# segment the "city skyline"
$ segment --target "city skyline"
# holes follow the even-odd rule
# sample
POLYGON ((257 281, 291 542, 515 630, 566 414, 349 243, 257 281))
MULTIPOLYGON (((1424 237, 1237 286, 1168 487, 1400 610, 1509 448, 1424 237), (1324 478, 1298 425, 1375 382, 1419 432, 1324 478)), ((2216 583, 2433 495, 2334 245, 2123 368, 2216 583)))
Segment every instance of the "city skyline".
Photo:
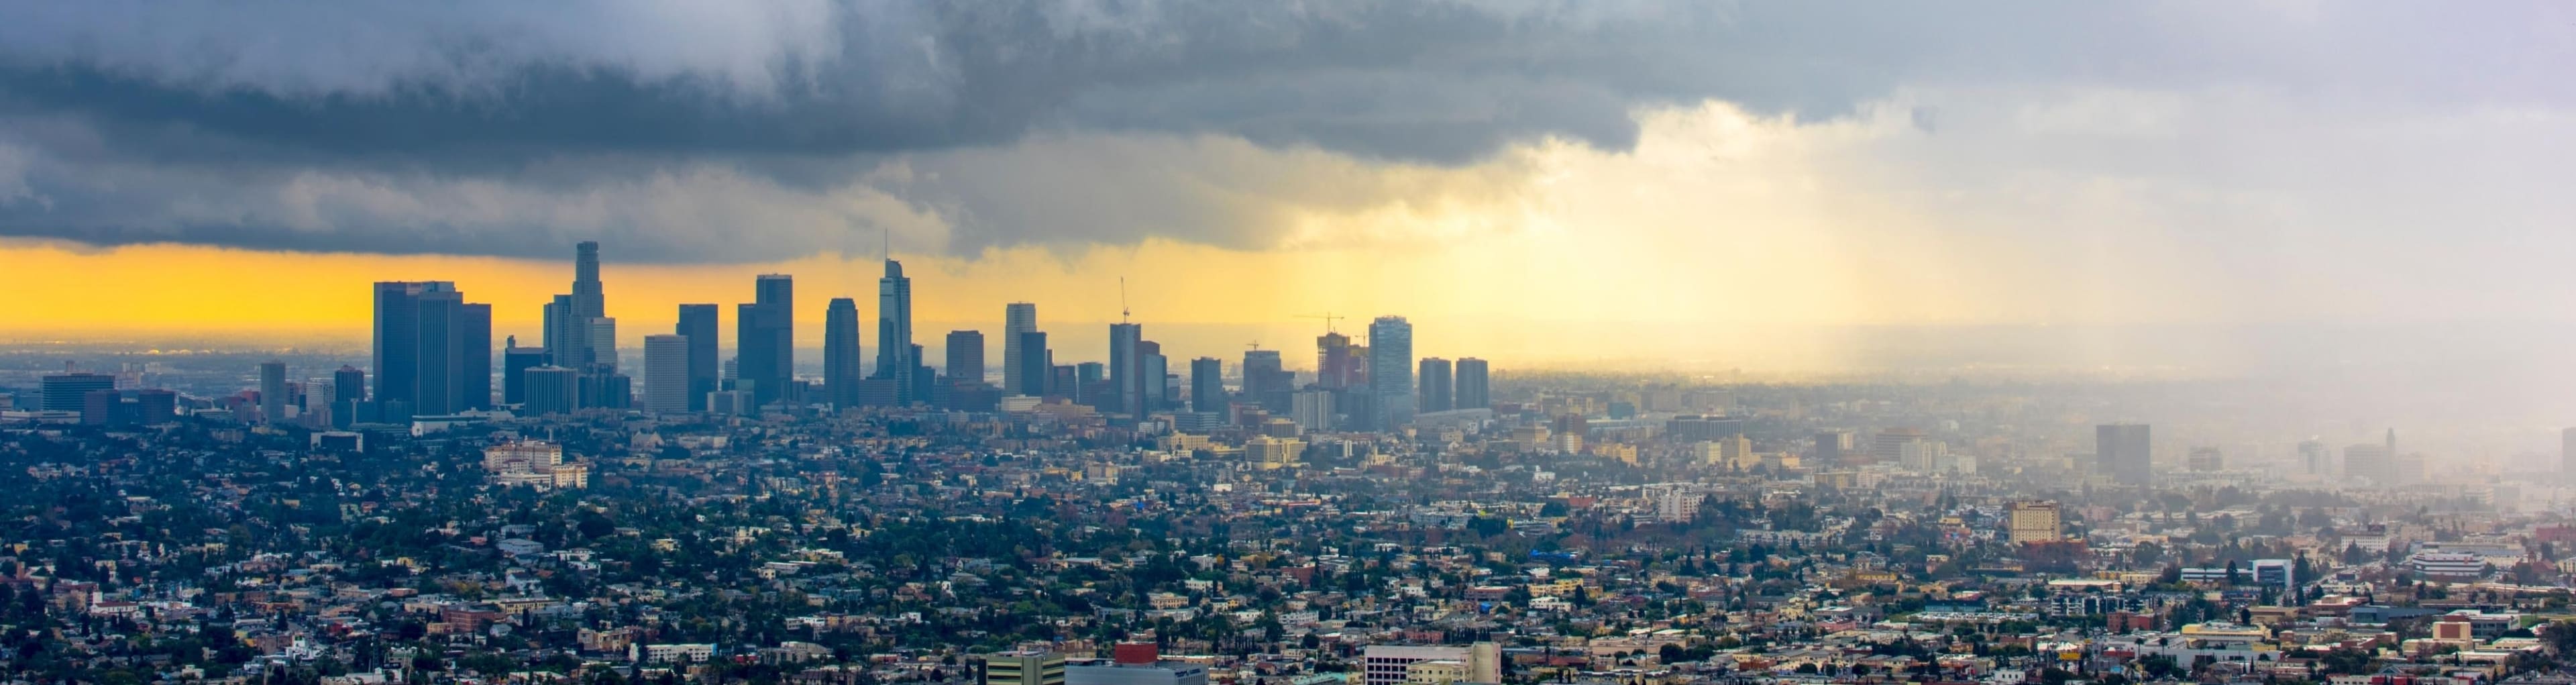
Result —
POLYGON ((2576 287, 2566 162, 2576 151, 2576 5, 2519 2, 1896 4, 1674 0, 747 0, 675 2, 193 3, 0 3, 0 488, 0 685, 737 685, 2576 685, 2576 287))
MULTIPOLYGON (((2530 323, 2576 325, 2576 292, 2546 258, 2576 247, 2552 219, 2575 210, 2547 179, 2576 142, 2576 97, 2526 66, 2568 57, 2569 44, 2526 27, 2564 25, 2546 5, 2426 13, 2401 7, 2272 8, 2082 7, 2008 18, 1978 7, 1857 14, 1807 8, 1641 3, 1598 13, 1470 7, 1449 18, 1402 6, 1360 19, 1284 6, 1259 24, 1290 32, 1347 27, 1349 40, 1423 50, 1505 51, 1541 38, 1587 59, 1539 60, 1537 73, 1490 74, 1447 60, 1369 63, 1350 81, 1315 70, 1334 48, 1292 40, 1213 60, 1217 39, 1132 54, 1082 50, 1094 30, 1208 38, 1245 16, 1037 7, 1080 31, 980 37, 970 16, 926 17, 901 32, 937 38, 924 60, 831 47, 875 24, 847 7, 740 20, 703 53, 540 41, 467 67, 423 46, 596 25, 569 11, 463 22, 436 36, 403 31, 358 44, 219 30, 248 17, 130 16, 63 10, 26 18, 0 55, 0 85, 24 96, 0 145, 0 259, 21 276, 1 313, 9 340, 280 333, 332 342, 367 310, 347 286, 387 279, 450 280, 493 299, 496 331, 539 340, 528 299, 562 291, 562 246, 595 239, 626 272, 605 277, 622 348, 670 325, 667 302, 737 301, 744 274, 797 273, 816 292, 863 297, 882 249, 902 256, 917 286, 916 329, 989 320, 989 302, 1049 300, 1050 321, 1115 322, 1120 276, 1135 310, 1284 343, 1302 313, 1404 313, 1501 362, 1577 366, 1608 359, 1706 359, 1720 367, 1834 372, 1885 363, 1840 328, 2530 323), (652 97, 627 125, 591 131, 603 113, 507 85, 567 64, 652 97), (931 65, 996 59, 1010 47, 1057 49, 1087 76, 1033 92, 1001 84, 1056 81, 1044 66, 1001 59, 990 73, 946 74, 931 65), (1250 117, 1208 103, 1254 95, 1219 83, 1309 87, 1317 105, 1250 117), (257 295, 203 298, 199 286, 261 273, 257 295), (454 102, 471 92, 528 117, 496 120, 454 102), (868 74, 917 76, 931 92, 891 95, 868 74), (445 122, 404 139, 375 126, 391 121, 445 122), (1429 44, 1407 39, 1443 18, 1464 23, 1429 44), (1933 35, 1973 35, 1991 51, 1962 53, 1933 35), (1589 339, 1552 330, 1563 323, 1622 330, 1589 339), (2032 21, 2108 37, 2065 42, 2032 21), (1380 99, 1356 83, 1414 84, 1380 99), (1854 34, 1891 36, 1892 44, 1849 45, 1854 34), (2430 25, 2438 40, 2390 40, 2430 25), (1154 116, 1116 114, 1131 96, 1154 116)), ((597 30, 624 37, 704 23, 690 12, 644 11, 597 30)), ((2205 357, 2104 354, 2064 364, 2212 365, 2205 357)), ((819 346, 819 327, 799 325, 795 346, 819 346)))

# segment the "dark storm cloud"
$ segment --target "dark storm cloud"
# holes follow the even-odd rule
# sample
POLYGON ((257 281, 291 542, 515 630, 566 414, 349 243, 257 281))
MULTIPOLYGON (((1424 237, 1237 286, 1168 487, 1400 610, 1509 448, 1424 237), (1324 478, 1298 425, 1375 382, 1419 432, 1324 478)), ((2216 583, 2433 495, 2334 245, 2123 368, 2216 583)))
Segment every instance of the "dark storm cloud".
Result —
MULTIPOLYGON (((1093 146, 1027 141, 1092 135, 1239 138, 1273 150, 1318 149, 1366 161, 1459 167, 1514 143, 1553 136, 1616 151, 1636 144, 1638 108, 1719 98, 1759 111, 1827 119, 1911 84, 1976 79, 2159 87, 2241 79, 2287 88, 2488 97, 2509 89, 2404 61, 2313 64, 2377 45, 2424 19, 2362 6, 2321 17, 2183 6, 2039 5, 1964 11, 1954 6, 1680 2, 832 2, 788 0, 766 3, 260 3, 178 6, 108 2, 0 4, 0 233, 114 244, 167 241, 284 249, 549 255, 582 236, 627 241, 629 254, 672 261, 768 259, 839 249, 910 219, 945 224, 947 248, 1131 243, 1154 235, 1241 248, 1266 245, 1280 201, 1368 202, 1379 195, 1299 180, 1229 149, 1218 160, 1015 158, 1009 154, 1104 154, 1093 146), (742 194, 805 207, 744 204, 742 194)), ((2438 37, 2486 74, 2513 77, 2532 65, 2477 57, 2477 38, 2438 37)), ((1147 141, 1143 147, 1190 155, 1209 148, 1147 141)))

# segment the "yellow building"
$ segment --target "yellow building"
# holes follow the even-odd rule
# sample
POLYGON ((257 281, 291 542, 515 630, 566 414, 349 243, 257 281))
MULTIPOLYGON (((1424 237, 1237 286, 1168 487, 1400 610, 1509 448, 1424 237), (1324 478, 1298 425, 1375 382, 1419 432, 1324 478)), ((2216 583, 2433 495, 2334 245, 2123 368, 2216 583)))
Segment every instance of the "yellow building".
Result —
POLYGON ((1305 444, 1303 441, 1291 438, 1279 438, 1268 436, 1256 436, 1245 443, 1244 450, 1249 461, 1262 471, 1297 466, 1305 444))

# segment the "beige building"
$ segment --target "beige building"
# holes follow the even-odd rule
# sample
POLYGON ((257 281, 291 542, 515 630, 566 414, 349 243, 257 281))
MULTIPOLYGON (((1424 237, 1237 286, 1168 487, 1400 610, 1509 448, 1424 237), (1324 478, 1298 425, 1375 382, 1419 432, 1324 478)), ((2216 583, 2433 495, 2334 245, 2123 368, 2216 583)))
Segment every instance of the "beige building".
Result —
POLYGON ((2007 528, 2010 542, 2016 545, 2060 540, 2063 536, 2060 506, 2054 502, 2038 501, 2012 502, 2008 505, 2007 528))
POLYGON ((1244 449, 1247 459, 1259 469, 1270 470, 1297 466, 1305 445, 1303 441, 1291 438, 1278 438, 1267 436, 1256 436, 1245 443, 1244 449))
POLYGON ((577 489, 586 488, 589 474, 588 464, 564 463, 561 445, 540 441, 524 441, 492 446, 486 449, 483 465, 492 484, 504 487, 523 485, 542 490, 565 488, 577 489))

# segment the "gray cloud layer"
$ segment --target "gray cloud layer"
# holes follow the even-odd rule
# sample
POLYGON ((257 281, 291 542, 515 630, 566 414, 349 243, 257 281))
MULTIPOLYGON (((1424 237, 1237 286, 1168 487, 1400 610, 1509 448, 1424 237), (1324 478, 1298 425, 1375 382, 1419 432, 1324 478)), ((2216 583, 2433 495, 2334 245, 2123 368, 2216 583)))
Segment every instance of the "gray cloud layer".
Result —
MULTIPOLYGON (((1757 111, 1829 118, 1906 88, 1992 85, 2258 89, 2337 110, 2563 105, 2571 85, 2549 73, 2569 57, 2568 22, 2553 6, 2192 5, 1836 6, 1805 3, 1615 2, 831 2, 787 0, 763 3, 258 3, 196 6, 113 2, 0 4, 0 233, 101 243, 180 242, 303 250, 557 256, 571 239, 616 239, 625 255, 668 261, 775 259, 831 250, 866 252, 880 229, 960 254, 994 246, 1122 244, 1157 236, 1236 247, 1269 245, 1285 207, 1363 208, 1420 188, 1369 188, 1368 165, 1466 166, 1514 143, 1555 136, 1614 151, 1636 143, 1638 109, 1716 97, 1757 111)), ((1925 108, 1913 120, 1936 131, 1941 117, 1925 108)))

